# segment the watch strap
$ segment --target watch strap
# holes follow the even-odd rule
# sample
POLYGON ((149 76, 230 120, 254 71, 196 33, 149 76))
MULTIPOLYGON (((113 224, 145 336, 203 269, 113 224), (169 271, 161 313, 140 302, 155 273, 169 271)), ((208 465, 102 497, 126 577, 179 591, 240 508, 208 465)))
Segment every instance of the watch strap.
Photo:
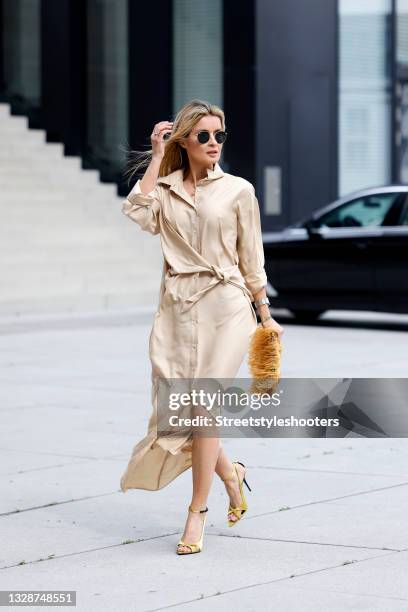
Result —
POLYGON ((267 304, 270 305, 270 301, 269 301, 268 297, 264 297, 266 298, 261 298, 261 299, 254 302, 256 308, 263 304, 267 304))

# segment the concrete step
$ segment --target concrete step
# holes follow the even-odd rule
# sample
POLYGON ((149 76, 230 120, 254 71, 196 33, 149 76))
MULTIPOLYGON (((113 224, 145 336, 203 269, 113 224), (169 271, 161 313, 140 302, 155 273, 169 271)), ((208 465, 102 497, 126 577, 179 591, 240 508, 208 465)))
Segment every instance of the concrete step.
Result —
POLYGON ((142 290, 129 287, 127 291, 109 292, 105 292, 93 294, 82 294, 71 296, 67 295, 50 297, 48 296, 44 297, 37 295, 26 298, 3 300, 0 301, 0 314, 3 316, 11 316, 16 317, 20 315, 41 314, 54 314, 76 312, 87 312, 97 310, 105 310, 122 308, 127 310, 130 307, 143 307, 154 308, 158 300, 158 290, 142 290))
POLYGON ((37 218, 29 222, 28 215, 21 214, 20 210, 16 209, 15 214, 8 213, 6 221, 2 224, 3 232, 9 234, 2 237, 2 244, 11 247, 20 235, 22 240, 31 242, 35 239, 42 241, 46 239, 47 246, 52 244, 49 234, 53 232, 54 240, 63 241, 69 230, 69 234, 66 243, 71 244, 74 240, 75 235, 83 239, 85 236, 84 232, 88 232, 89 238, 87 242, 94 244, 98 240, 105 240, 112 241, 117 234, 124 241, 123 235, 126 231, 135 243, 142 242, 142 237, 136 227, 128 228, 124 227, 125 219, 119 226, 117 216, 122 213, 115 213, 109 210, 101 210, 97 214, 93 211, 68 211, 64 214, 57 211, 53 214, 39 214, 37 218))
MULTIPOLYGON (((85 225, 89 231, 94 227, 99 226, 108 228, 113 224, 123 229, 123 224, 126 218, 121 211, 121 201, 116 204, 102 194, 98 199, 89 203, 89 198, 78 199, 74 198, 60 206, 56 205, 52 208, 54 202, 26 202, 22 205, 14 205, 9 202, 0 206, 0 211, 3 216, 3 227, 12 227, 16 222, 19 230, 24 231, 20 223, 30 221, 30 227, 35 228, 53 227, 65 222, 72 222, 74 228, 85 225), (118 218, 119 214, 122 218, 118 218)), ((59 204, 60 200, 53 200, 59 204)))
POLYGON ((49 153, 53 149, 59 152, 59 149, 52 146, 60 143, 47 143, 45 140, 45 134, 31 134, 29 131, 27 138, 22 136, 15 139, 5 138, 4 133, 0 130, 0 152, 3 156, 4 151, 8 151, 12 148, 18 157, 25 155, 28 151, 30 158, 33 151, 38 153, 40 155, 49 153), (51 149, 43 149, 50 144, 51 149))
POLYGON ((8 133, 12 134, 14 132, 18 133, 22 133, 29 130, 28 123, 28 118, 24 116, 8 115, 2 115, 0 118, 0 133, 8 133))
MULTIPOLYGON (((23 266, 37 266, 37 264, 47 264, 50 260, 54 264, 65 264, 82 262, 86 265, 106 266, 104 265, 121 266, 133 265, 148 254, 151 259, 162 255, 150 245, 135 241, 129 243, 122 241, 108 250, 105 245, 98 243, 90 245, 75 245, 75 249, 70 248, 66 245, 41 243, 36 245, 32 245, 29 253, 22 248, 14 252, 4 246, 0 250, 1 265, 5 271, 11 264, 23 266)), ((141 269, 141 274, 145 274, 145 270, 141 269)))
POLYGON ((1 103, 0 106, 0 117, 1 119, 5 118, 9 118, 11 117, 10 112, 10 105, 5 103, 1 103))
MULTIPOLYGON (((13 257, 9 255, 2 259, 1 268, 4 279, 12 277, 13 273, 25 275, 28 270, 32 271, 44 267, 50 262, 51 267, 59 267, 65 269, 65 265, 82 266, 84 270, 98 268, 103 269, 107 267, 120 268, 134 270, 141 276, 147 278, 155 267, 159 267, 162 258, 162 254, 148 245, 136 244, 132 246, 119 244, 109 250, 103 251, 103 244, 91 244, 87 253, 76 253, 82 248, 76 244, 74 249, 62 245, 53 258, 45 252, 40 250, 40 245, 35 245, 39 248, 30 247, 30 253, 22 249, 13 257), (146 267, 146 260, 150 262, 146 267), (75 255, 71 252, 75 250, 75 255)), ((53 254, 53 249, 49 247, 48 252, 53 254)), ((13 280, 17 282, 18 278, 13 280)))
POLYGON ((82 292, 89 293, 100 291, 106 293, 123 291, 126 286, 141 290, 158 288, 158 280, 155 275, 147 274, 141 275, 130 262, 125 265, 111 264, 86 266, 83 262, 61 264, 57 263, 46 263, 28 267, 23 271, 20 265, 10 266, 4 274, 4 265, 0 268, 2 279, 2 299, 8 299, 27 298, 31 296, 41 295, 41 298, 65 295, 77 295, 82 292), (12 271, 19 274, 18 278, 12 275, 12 271))
POLYGON ((11 146, 24 148, 26 146, 31 146, 46 144, 61 144, 59 143, 46 143, 46 133, 42 130, 20 128, 13 130, 7 130, 3 129, 1 119, 0 121, 0 139, 1 137, 0 147, 3 147, 7 145, 11 146))
POLYGON ((9 131, 3 130, 0 122, 0 139, 1 137, 0 147, 3 147, 7 145, 12 146, 24 148, 29 145, 30 146, 44 144, 46 143, 46 136, 45 131, 41 130, 31 130, 31 129, 26 132, 23 131, 15 134, 9 131))
POLYGON ((34 212, 44 214, 53 213, 56 215, 68 213, 72 211, 86 211, 91 210, 95 214, 100 211, 119 210, 122 206, 124 200, 112 192, 116 187, 112 185, 92 184, 78 186, 76 190, 73 190, 68 193, 63 191, 60 185, 57 189, 53 189, 51 185, 46 192, 43 187, 39 193, 34 189, 31 190, 27 189, 25 194, 8 193, 8 195, 0 193, 0 210, 14 214, 27 214, 34 212), (55 202, 60 202, 62 206, 55 206, 55 202))
MULTIPOLYGON (((111 261, 106 255, 101 261, 69 260, 64 262, 56 261, 49 261, 37 262, 33 261, 0 263, 0 273, 4 283, 3 288, 4 290, 9 282, 16 286, 21 286, 22 283, 16 283, 16 273, 21 272, 23 262, 24 264, 24 285, 32 284, 35 279, 53 283, 48 285, 48 290, 52 292, 55 288, 54 283, 63 284, 67 278, 73 279, 79 282, 89 278, 99 282, 106 280, 120 282, 134 276, 135 272, 134 263, 138 262, 137 254, 133 259, 119 259, 111 261)), ((151 276, 148 269, 141 267, 137 274, 143 283, 148 283, 151 276)))
MULTIPOLYGON (((0 143, 0 158, 6 157, 8 155, 16 156, 17 159, 31 159, 33 155, 38 155, 44 158, 63 157, 64 155, 64 146, 60 143, 43 143, 35 141, 36 140, 27 139, 27 141, 14 143, 3 139, 0 143)), ((0 130, 0 138, 2 134, 0 130)))
POLYGON ((60 170, 64 170, 71 169, 82 173, 81 160, 79 157, 65 156, 58 157, 52 160, 48 157, 34 156, 25 156, 15 157, 6 156, 1 161, 0 168, 5 171, 9 170, 23 169, 27 173, 32 173, 38 170, 56 173, 60 170))
MULTIPOLYGON (((10 287, 6 286, 7 296, 3 301, 12 302, 27 302, 40 300, 43 302, 51 302, 63 298, 71 300, 99 294, 104 296, 129 294, 134 295, 145 292, 153 296, 159 294, 159 285, 153 286, 147 286, 146 283, 141 284, 137 275, 118 278, 119 279, 111 278, 97 279, 93 277, 86 278, 82 277, 73 277, 65 276, 64 281, 56 285, 54 289, 49 285, 54 281, 52 276, 47 277, 39 276, 36 278, 37 282, 45 283, 41 290, 33 284, 26 282, 19 287, 14 285, 10 287)), ((141 296, 141 302, 145 300, 145 296, 141 296)))
POLYGON ((99 173, 96 171, 83 171, 78 175, 77 171, 68 168, 57 173, 45 172, 36 172, 24 174, 16 171, 7 173, 0 169, 0 177, 1 185, 6 189, 19 187, 40 189, 47 185, 58 186, 65 188, 70 187, 74 180, 76 185, 91 185, 89 184, 101 185, 99 178, 99 173))
POLYGON ((99 197, 109 197, 114 198, 118 195, 116 185, 110 184, 72 184, 68 188, 63 185, 48 184, 44 183, 40 189, 33 189, 26 185, 22 185, 1 189, 0 198, 1 204, 20 204, 22 205, 28 201, 33 202, 53 203, 57 202, 66 203, 72 202, 74 198, 78 202, 85 200, 92 200, 95 206, 98 206, 99 197))
POLYGON ((153 306, 158 302, 162 265, 161 242, 129 221, 122 213, 124 197, 117 194, 117 185, 100 183, 100 174, 95 170, 83 170, 80 157, 65 156, 62 143, 47 143, 44 130, 29 130, 26 117, 11 117, 9 105, 0 104, 0 213, 2 221, 2 239, 0 243, 0 315, 70 312, 77 310, 101 309, 122 307, 153 306))
MULTIPOLYGON (((1 184, 6 184, 2 181, 13 180, 19 180, 29 182, 39 182, 44 180, 48 180, 57 183, 64 179, 72 181, 72 179, 79 180, 83 178, 91 177, 99 183, 100 179, 100 174, 98 170, 94 169, 82 169, 77 165, 66 164, 63 162, 72 160, 69 158, 64 158, 61 163, 57 165, 58 173, 55 172, 55 166, 49 168, 44 164, 40 164, 37 169, 30 167, 30 172, 27 172, 27 169, 16 163, 9 164, 7 168, 4 165, 0 166, 0 178, 1 184)), ((76 160, 78 158, 72 158, 76 160)))
MULTIPOLYGON (((97 258, 96 253, 105 253, 101 260, 113 258, 113 260, 131 258, 137 263, 144 257, 149 257, 149 263, 154 263, 154 258, 162 254, 160 240, 154 236, 150 241, 149 235, 132 231, 132 228, 115 226, 111 222, 111 229, 106 229, 106 226, 100 227, 95 226, 85 227, 78 224, 78 229, 71 229, 67 230, 62 227, 33 227, 32 231, 21 231, 11 226, 5 226, 4 233, 4 238, 1 242, 1 249, 2 261, 29 261, 34 260, 38 257, 43 258, 41 254, 44 249, 49 255, 49 260, 72 257, 72 261, 78 259, 82 252, 84 260, 97 258)), ((146 261, 141 267, 145 267, 146 261)))
POLYGON ((4 238, 3 245, 7 239, 7 244, 20 243, 28 246, 42 244, 46 235, 48 245, 56 244, 77 245, 92 243, 105 243, 107 250, 112 242, 116 247, 115 234, 119 235, 126 228, 114 227, 110 227, 105 224, 100 226, 90 223, 86 225, 79 223, 76 224, 72 223, 68 227, 61 224, 49 224, 49 226, 34 225, 28 226, 20 224, 16 228, 9 224, 2 226, 6 229, 7 234, 4 238))

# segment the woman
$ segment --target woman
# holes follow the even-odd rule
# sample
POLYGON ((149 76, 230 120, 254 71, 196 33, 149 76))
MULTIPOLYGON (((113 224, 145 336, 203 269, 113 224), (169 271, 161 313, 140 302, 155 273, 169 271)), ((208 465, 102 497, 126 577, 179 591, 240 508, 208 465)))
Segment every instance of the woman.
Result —
MULTIPOLYGON (((192 466, 193 491, 183 535, 177 548, 177 554, 189 554, 201 551, 207 508, 206 504, 215 471, 224 482, 229 498, 228 523, 231 527, 242 517, 247 507, 242 485, 245 480, 246 467, 240 462, 231 463, 222 447, 218 437, 195 436, 187 431, 184 436, 174 437, 158 434, 157 400, 159 379, 234 378, 248 349, 250 339, 257 326, 257 318, 251 302, 265 298, 266 279, 259 209, 252 184, 243 178, 223 172, 218 162, 226 136, 224 112, 218 107, 201 100, 190 100, 177 114, 174 122, 162 121, 156 124, 151 135, 152 150, 142 154, 132 173, 149 163, 143 178, 138 180, 123 204, 123 213, 145 230, 153 234, 159 234, 164 258, 159 303, 149 341, 153 411, 149 421, 147 436, 135 446, 126 470, 121 479, 121 489, 138 488, 152 490, 161 489, 187 469, 192 466)), ((284 330, 270 315, 267 304, 260 304, 258 311, 263 325, 273 327, 280 335, 284 330)))

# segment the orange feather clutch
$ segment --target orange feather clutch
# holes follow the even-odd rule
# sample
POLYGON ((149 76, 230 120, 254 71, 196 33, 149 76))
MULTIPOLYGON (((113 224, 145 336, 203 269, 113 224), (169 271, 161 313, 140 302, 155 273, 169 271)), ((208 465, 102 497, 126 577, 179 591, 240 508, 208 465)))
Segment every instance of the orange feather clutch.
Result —
POLYGON ((270 327, 263 327, 261 323, 256 329, 252 336, 249 347, 248 354, 248 364, 252 379, 250 393, 272 393, 280 379, 280 362, 282 347, 278 333, 270 327))

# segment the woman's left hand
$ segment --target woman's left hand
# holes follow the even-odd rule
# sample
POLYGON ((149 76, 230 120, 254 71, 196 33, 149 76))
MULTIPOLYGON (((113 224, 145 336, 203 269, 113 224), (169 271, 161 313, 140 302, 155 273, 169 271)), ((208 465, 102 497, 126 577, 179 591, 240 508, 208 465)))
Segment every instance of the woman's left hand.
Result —
POLYGON ((284 328, 277 323, 273 318, 267 320, 262 324, 265 328, 269 327, 272 328, 278 333, 279 337, 284 333, 284 328))

